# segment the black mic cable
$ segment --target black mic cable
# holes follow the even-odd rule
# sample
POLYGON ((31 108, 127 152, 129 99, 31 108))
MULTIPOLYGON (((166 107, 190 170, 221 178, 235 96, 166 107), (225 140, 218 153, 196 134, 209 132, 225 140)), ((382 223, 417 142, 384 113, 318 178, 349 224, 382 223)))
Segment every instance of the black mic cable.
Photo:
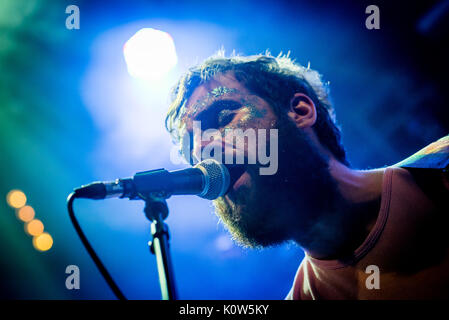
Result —
POLYGON ((88 253, 103 277, 115 295, 119 300, 127 300, 109 273, 89 242, 76 218, 73 208, 73 201, 77 198, 74 191, 68 196, 67 203, 67 207, 70 219, 77 233, 88 253))

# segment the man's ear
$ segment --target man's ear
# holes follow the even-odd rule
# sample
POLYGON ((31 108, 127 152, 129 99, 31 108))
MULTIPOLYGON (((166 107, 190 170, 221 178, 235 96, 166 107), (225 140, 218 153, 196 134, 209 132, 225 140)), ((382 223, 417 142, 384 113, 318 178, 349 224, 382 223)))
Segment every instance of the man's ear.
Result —
POLYGON ((312 127, 316 121, 316 110, 315 105, 311 98, 306 95, 302 93, 296 93, 293 97, 290 102, 290 107, 288 115, 296 124, 298 128, 303 128, 303 129, 312 127))

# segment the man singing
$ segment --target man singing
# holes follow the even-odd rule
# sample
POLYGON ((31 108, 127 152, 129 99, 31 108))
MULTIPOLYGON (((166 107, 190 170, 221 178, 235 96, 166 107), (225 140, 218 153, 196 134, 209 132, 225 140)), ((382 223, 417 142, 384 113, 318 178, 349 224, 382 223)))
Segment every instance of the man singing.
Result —
MULTIPOLYGON (((446 233, 449 217, 449 136, 444 137, 411 157, 393 166, 371 170, 356 170, 349 165, 329 97, 328 88, 318 72, 295 63, 287 56, 263 55, 227 58, 219 54, 208 59, 201 65, 192 68, 177 82, 166 121, 167 128, 180 145, 183 155, 194 163, 208 143, 196 137, 195 124, 199 122, 202 130, 214 129, 223 134, 234 129, 277 130, 276 141, 271 134, 265 134, 266 140, 258 140, 256 148, 245 140, 243 154, 246 161, 259 146, 277 144, 277 171, 273 174, 261 174, 260 168, 266 165, 249 161, 239 165, 230 165, 231 185, 227 193, 214 201, 216 212, 236 241, 247 247, 266 247, 292 240, 305 250, 305 257, 299 267, 287 299, 428 299, 449 297, 449 238, 446 233)), ((229 141, 222 140, 223 155, 231 153, 234 157, 241 151, 225 147, 229 141)))

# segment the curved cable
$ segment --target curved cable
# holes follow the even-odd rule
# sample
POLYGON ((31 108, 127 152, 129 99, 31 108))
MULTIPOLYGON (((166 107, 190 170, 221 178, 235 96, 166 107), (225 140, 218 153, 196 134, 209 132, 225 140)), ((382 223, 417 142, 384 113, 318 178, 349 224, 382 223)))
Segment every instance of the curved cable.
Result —
POLYGON ((67 203, 67 207, 69 216, 74 227, 84 246, 95 264, 104 278, 107 283, 115 295, 119 300, 127 300, 126 298, 116 284, 109 273, 106 269, 101 261, 88 241, 77 220, 73 208, 73 203, 76 198, 75 192, 73 192, 68 196, 67 203))

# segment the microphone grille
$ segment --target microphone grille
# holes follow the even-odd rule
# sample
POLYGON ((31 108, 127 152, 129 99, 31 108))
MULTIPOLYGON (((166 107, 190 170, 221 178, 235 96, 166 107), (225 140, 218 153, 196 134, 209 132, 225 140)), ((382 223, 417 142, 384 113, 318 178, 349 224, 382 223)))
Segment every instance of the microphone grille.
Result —
POLYGON ((229 186, 230 182, 230 177, 228 169, 225 166, 214 159, 206 159, 194 166, 199 169, 204 173, 205 177, 205 186, 203 192, 199 196, 206 199, 213 200, 225 194, 229 186))

